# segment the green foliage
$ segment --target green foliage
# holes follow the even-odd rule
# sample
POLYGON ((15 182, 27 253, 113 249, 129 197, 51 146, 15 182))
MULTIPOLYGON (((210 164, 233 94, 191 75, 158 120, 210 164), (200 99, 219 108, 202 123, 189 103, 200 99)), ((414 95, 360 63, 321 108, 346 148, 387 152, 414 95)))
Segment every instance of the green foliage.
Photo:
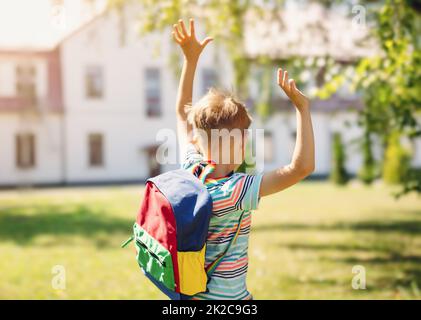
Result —
MULTIPOLYGON (((372 157, 368 150, 370 142, 368 136, 378 136, 384 147, 387 147, 387 140, 393 132, 399 132, 401 136, 412 138, 421 136, 421 128, 417 117, 421 110, 421 62, 420 39, 419 35, 421 31, 420 15, 414 9, 413 4, 403 0, 374 1, 381 4, 380 9, 374 15, 376 26, 372 29, 379 46, 379 52, 374 56, 361 59, 357 64, 353 72, 335 77, 325 85, 321 92, 322 98, 327 98, 343 85, 345 78, 352 83, 354 89, 361 93, 365 106, 360 115, 360 124, 367 132, 363 142, 364 164, 360 176, 367 182, 372 182, 374 171, 372 157)), ((398 180, 405 186, 405 192, 421 190, 421 180, 410 182, 411 190, 405 180, 410 176, 406 175, 398 180)), ((385 176, 389 176, 388 172, 385 176)))
POLYGON ((363 138, 362 143, 363 163, 358 173, 358 177, 364 184, 369 185, 375 180, 376 176, 376 162, 373 155, 372 150, 372 141, 371 137, 370 132, 366 131, 363 138))
POLYGON ((272 64, 266 64, 262 73, 262 78, 260 92, 260 98, 257 102, 256 107, 257 112, 264 122, 272 113, 272 79, 272 64))
MULTIPOLYGON (((357 67, 354 82, 356 88, 362 92, 365 104, 361 119, 364 127, 371 132, 379 136, 386 146, 391 146, 385 149, 385 160, 383 176, 386 182, 405 184, 407 177, 405 165, 408 156, 396 145, 396 140, 388 144, 389 137, 396 139, 395 132, 402 136, 413 138, 420 135, 420 125, 415 118, 421 109, 421 57, 416 30, 419 29, 419 17, 403 0, 387 0, 377 16, 378 22, 377 37, 381 46, 381 54, 374 57, 363 59, 357 67)), ((414 191, 420 190, 421 180, 411 185, 414 191)), ((404 189, 409 192, 411 188, 404 189)))
POLYGON ((382 52, 376 56, 364 59, 357 65, 354 81, 355 88, 363 93, 365 108, 364 112, 368 115, 362 119, 367 121, 363 124, 371 131, 384 137, 388 137, 392 131, 399 131, 408 136, 415 136, 420 129, 415 117, 416 113, 421 110, 421 53, 418 47, 417 37, 414 33, 417 28, 416 21, 420 18, 401 0, 388 0, 378 15, 378 28, 376 33, 382 52))
POLYGON ((345 168, 346 156, 344 146, 342 142, 342 138, 340 133, 336 132, 333 136, 333 159, 332 157, 333 164, 331 173, 330 178, 332 182, 338 185, 344 185, 348 182, 349 178, 348 174, 345 168))
POLYGON ((149 0, 109 0, 109 6, 112 8, 118 8, 125 3, 135 3, 140 4, 141 8, 138 14, 138 19, 140 26, 140 33, 145 34, 157 31, 162 31, 172 25, 181 18, 186 19, 192 17, 196 18, 205 29, 206 34, 215 38, 217 42, 220 42, 228 52, 234 67, 234 83, 236 91, 245 99, 248 93, 247 83, 250 66, 249 58, 246 56, 244 46, 244 38, 245 14, 253 13, 260 15, 264 12, 271 11, 276 12, 284 7, 284 0, 273 0, 269 1, 251 0, 167 0, 163 1, 149 0))
POLYGON ((317 93, 317 97, 318 97, 323 100, 327 99, 333 95, 343 84, 345 80, 345 78, 343 74, 338 74, 333 77, 331 81, 327 82, 317 93))
POLYGON ((403 189, 399 192, 395 194, 397 198, 398 198, 412 191, 414 191, 418 193, 421 193, 421 168, 409 168, 407 172, 406 176, 403 180, 403 189))
POLYGON ((399 132, 393 132, 389 138, 387 147, 386 149, 382 175, 385 182, 389 184, 397 184, 402 183, 407 176, 410 165, 411 156, 409 152, 403 147, 400 140, 400 136, 399 132))
POLYGON ((234 83, 238 93, 244 98, 246 98, 248 94, 247 86, 248 84, 250 66, 246 58, 244 57, 239 56, 235 56, 231 58, 233 58, 234 72, 234 83))

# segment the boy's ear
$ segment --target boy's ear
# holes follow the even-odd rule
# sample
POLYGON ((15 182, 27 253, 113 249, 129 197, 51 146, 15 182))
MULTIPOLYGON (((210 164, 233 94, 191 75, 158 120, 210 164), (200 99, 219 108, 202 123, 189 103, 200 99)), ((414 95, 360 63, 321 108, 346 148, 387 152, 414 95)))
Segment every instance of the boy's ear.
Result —
POLYGON ((195 149, 199 151, 200 152, 202 152, 199 141, 199 136, 196 134, 194 132, 191 138, 190 143, 194 145, 195 149))
POLYGON ((196 133, 193 133, 191 137, 191 138, 190 142, 197 147, 198 147, 198 137, 196 133))
POLYGON ((196 146, 197 144, 197 138, 195 134, 194 135, 194 131, 192 132, 191 132, 189 136, 188 143, 192 144, 196 146))

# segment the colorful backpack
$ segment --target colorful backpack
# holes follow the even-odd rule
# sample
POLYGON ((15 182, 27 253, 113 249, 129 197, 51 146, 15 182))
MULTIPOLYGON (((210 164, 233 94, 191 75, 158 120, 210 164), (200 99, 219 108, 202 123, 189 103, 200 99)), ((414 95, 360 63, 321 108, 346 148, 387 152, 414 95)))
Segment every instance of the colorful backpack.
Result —
POLYGON ((207 283, 211 275, 236 239, 240 230, 241 216, 236 233, 228 247, 219 257, 205 268, 205 261, 206 241, 212 210, 212 199, 204 183, 207 174, 213 171, 212 166, 198 165, 195 175, 184 169, 170 171, 147 180, 145 194, 135 223, 133 227, 133 236, 124 243, 123 247, 133 240, 135 241, 137 261, 145 275, 164 293, 173 300, 180 300, 207 290, 207 283))

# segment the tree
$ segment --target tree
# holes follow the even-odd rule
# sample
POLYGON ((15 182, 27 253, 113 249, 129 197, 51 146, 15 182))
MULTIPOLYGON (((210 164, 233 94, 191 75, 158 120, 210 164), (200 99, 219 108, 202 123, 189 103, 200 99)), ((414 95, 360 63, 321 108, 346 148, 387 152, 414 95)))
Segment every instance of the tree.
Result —
POLYGON ((340 133, 336 132, 333 136, 333 166, 330 177, 331 181, 338 185, 344 185, 348 182, 349 178, 348 174, 345 168, 346 156, 343 143, 342 142, 342 138, 340 133))
MULTIPOLYGON (((325 97, 335 92, 346 80, 353 83, 354 89, 360 92, 365 106, 360 113, 359 122, 365 132, 363 147, 363 151, 366 157, 365 162, 366 167, 362 170, 367 182, 371 180, 372 168, 372 157, 368 155, 369 142, 372 136, 377 136, 382 143, 384 155, 383 160, 387 157, 388 144, 394 132, 398 132, 401 137, 412 139, 421 136, 421 127, 419 121, 421 106, 421 54, 420 45, 421 23, 419 6, 416 1, 394 0, 387 0, 383 1, 369 1, 381 5, 372 16, 374 20, 373 35, 379 46, 379 53, 372 57, 364 58, 357 62, 354 72, 349 75, 343 71, 325 86, 330 93, 323 92, 325 97)), ((421 179, 414 169, 410 169, 400 180, 404 188, 405 193, 412 191, 420 192, 421 188, 421 179)))
POLYGON ((234 81, 237 91, 244 94, 247 92, 246 88, 250 65, 245 54, 244 43, 245 14, 251 12, 259 13, 268 8, 275 10, 283 8, 284 0, 267 1, 251 0, 168 0, 164 1, 148 0, 109 0, 109 6, 113 8, 119 8, 126 3, 134 2, 140 4, 142 8, 139 13, 140 32, 144 34, 156 31, 161 31, 175 23, 181 18, 185 18, 195 17, 200 19, 204 22, 207 34, 213 37, 227 49, 234 68, 234 81))
MULTIPOLYGON (((378 25, 377 36, 381 46, 381 52, 379 56, 363 59, 357 66, 355 80, 356 88, 362 91, 365 104, 362 119, 362 125, 370 131, 380 137, 383 142, 385 163, 383 176, 387 181, 390 177, 390 169, 391 163, 402 160, 407 157, 400 149, 393 146, 396 139, 395 134, 412 139, 421 136, 421 130, 420 125, 416 117, 420 115, 421 105, 421 55, 419 44, 420 17, 405 0, 387 0, 377 16, 378 25), (392 149, 388 149, 388 142, 392 142, 392 149)), ((405 191, 419 191, 421 183, 416 177, 400 173, 399 182, 413 187, 405 191)))
POLYGON ((264 122, 271 114, 272 110, 271 102, 273 92, 272 87, 273 78, 272 71, 272 65, 269 63, 265 63, 262 73, 261 79, 261 87, 260 89, 261 93, 259 99, 256 104, 256 110, 264 122))
POLYGON ((372 148, 372 141, 370 133, 366 130, 363 137, 362 142, 362 147, 363 163, 358 174, 359 179, 365 184, 369 185, 375 180, 376 176, 376 162, 373 155, 372 148))
POLYGON ((390 135, 387 148, 385 153, 385 157, 383 165, 383 179, 386 183, 393 184, 398 184, 403 182, 408 173, 411 158, 409 153, 402 145, 400 140, 400 136, 399 132, 395 132, 390 135))

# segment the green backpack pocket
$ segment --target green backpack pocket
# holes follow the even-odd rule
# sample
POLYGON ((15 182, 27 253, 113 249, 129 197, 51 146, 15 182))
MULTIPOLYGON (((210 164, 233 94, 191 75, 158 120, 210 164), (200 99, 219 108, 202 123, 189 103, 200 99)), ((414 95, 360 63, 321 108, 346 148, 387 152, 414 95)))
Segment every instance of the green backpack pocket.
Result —
POLYGON ((134 238, 138 264, 157 281, 161 283, 170 290, 175 290, 174 270, 170 252, 165 248, 155 239, 151 236, 141 227, 136 222, 133 227, 134 231, 134 238))

